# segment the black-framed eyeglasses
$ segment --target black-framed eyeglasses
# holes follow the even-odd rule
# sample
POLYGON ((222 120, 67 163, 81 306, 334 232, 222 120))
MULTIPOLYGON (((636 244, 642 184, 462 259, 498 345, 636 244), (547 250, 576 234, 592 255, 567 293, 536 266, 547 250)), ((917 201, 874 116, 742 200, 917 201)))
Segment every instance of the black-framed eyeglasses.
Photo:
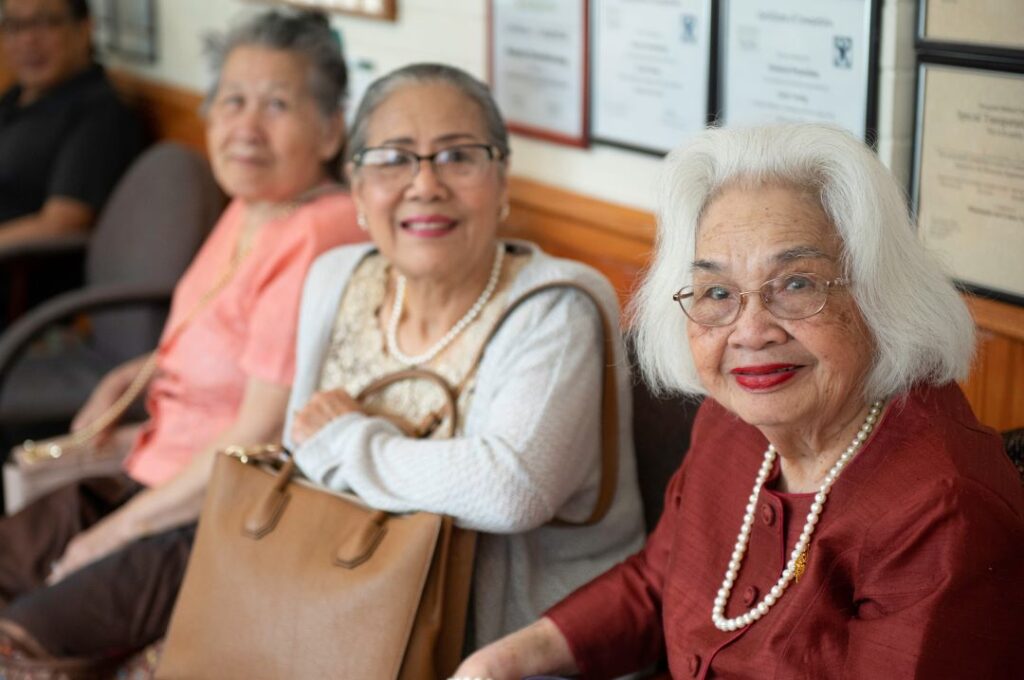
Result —
POLYGON ((13 36, 31 31, 46 30, 54 30, 74 22, 74 18, 67 14, 46 13, 23 17, 14 17, 8 16, 0 20, 0 32, 7 36, 13 36))
POLYGON ((396 188, 403 188, 413 182, 423 161, 429 162, 438 180, 451 186, 471 186, 481 180, 492 162, 496 160, 502 160, 506 157, 499 148, 493 145, 473 143, 456 145, 442 149, 428 155, 420 155, 408 150, 387 146, 366 148, 356 153, 352 159, 356 167, 366 180, 396 188))
POLYGON ((765 282, 757 289, 745 291, 727 283, 702 283, 684 287, 673 295, 673 300, 677 302, 685 315, 698 324, 711 327, 727 326, 736 321, 742 309, 745 295, 758 294, 767 310, 778 319, 797 320, 808 318, 821 312, 826 305, 830 290, 848 285, 849 281, 843 278, 829 280, 812 273, 795 272, 776 277, 765 282))

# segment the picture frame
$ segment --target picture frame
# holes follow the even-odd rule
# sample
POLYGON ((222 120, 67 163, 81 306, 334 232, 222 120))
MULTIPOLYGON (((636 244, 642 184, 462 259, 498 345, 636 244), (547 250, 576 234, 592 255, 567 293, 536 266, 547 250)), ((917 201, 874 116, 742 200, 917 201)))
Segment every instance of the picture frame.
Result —
POLYGON ((720 124, 764 124, 776 122, 825 122, 839 125, 849 130, 874 147, 877 142, 878 106, 878 67, 881 26, 881 0, 821 0, 812 4, 795 0, 719 0, 717 119, 720 124))
POLYGON ((270 3, 290 6, 305 9, 319 10, 331 14, 341 14, 363 18, 392 22, 397 21, 398 17, 398 0, 249 0, 255 2, 270 3))
POLYGON ((494 97, 505 116, 508 129, 514 133, 576 147, 587 147, 589 143, 589 4, 588 0, 560 0, 554 3, 539 3, 528 0, 488 0, 488 77, 494 97))
POLYGON ((1024 8, 1018 0, 917 0, 917 14, 916 47, 923 52, 989 56, 994 58, 1011 60, 1024 58, 1024 8))
POLYGON ((97 43, 103 49, 122 58, 145 63, 155 63, 158 57, 157 38, 158 18, 155 0, 100 0, 94 5, 95 25, 97 43))
POLYGON ((717 15, 712 0, 675 0, 669 4, 662 0, 590 0, 591 142, 661 156, 677 146, 687 136, 704 128, 713 118, 714 71, 717 15))
POLYGON ((946 56, 922 57, 918 66, 911 192, 911 200, 920 239, 952 269, 951 273, 963 289, 985 297, 1024 306, 1024 105, 1024 63, 1008 65, 998 60, 965 62, 946 56))

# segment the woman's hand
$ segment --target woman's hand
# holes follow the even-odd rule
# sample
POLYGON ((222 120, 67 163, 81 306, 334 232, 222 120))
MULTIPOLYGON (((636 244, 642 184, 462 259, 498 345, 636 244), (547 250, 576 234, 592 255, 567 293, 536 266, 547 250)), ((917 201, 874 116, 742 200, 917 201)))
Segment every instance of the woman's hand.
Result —
MULTIPOLYGON (((125 392, 148 359, 148 355, 125 363, 112 370, 104 377, 93 391, 89 398, 73 419, 71 425, 71 432, 79 431, 103 415, 125 392)), ((109 430, 97 435, 100 442, 109 434, 109 430)))
POLYGON ((503 638, 475 652, 463 662, 454 674, 455 678, 487 678, 491 680, 520 680, 527 676, 541 674, 573 674, 578 670, 565 637, 550 619, 545 617, 526 627, 503 638))
POLYGON ((107 556, 141 535, 139 531, 134 529, 125 508, 114 513, 88 530, 79 534, 69 543, 62 556, 53 566, 47 581, 48 585, 53 585, 75 571, 107 556))
POLYGON ((292 424, 291 437, 296 444, 301 444, 315 434, 334 419, 352 412, 362 412, 361 407, 347 392, 341 389, 315 393, 303 408, 295 413, 292 424))

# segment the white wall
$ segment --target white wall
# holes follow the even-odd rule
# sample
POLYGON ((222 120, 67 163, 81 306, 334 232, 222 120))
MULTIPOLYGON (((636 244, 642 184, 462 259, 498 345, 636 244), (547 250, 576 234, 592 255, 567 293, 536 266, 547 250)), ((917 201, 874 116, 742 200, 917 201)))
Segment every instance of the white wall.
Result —
MULTIPOLYGON (((393 23, 339 16, 332 21, 342 33, 356 88, 373 78, 401 65, 418 61, 441 61, 452 63, 483 79, 486 71, 486 26, 487 0, 399 0, 399 22, 393 23)), ((517 136, 513 138, 513 173, 604 200, 648 210, 654 209, 654 189, 660 164, 656 157, 598 145, 586 150, 569 148, 517 136)), ((912 133, 914 0, 883 0, 882 52, 880 58, 879 155, 905 186, 909 172, 912 133)), ((206 89, 210 78, 202 58, 201 36, 220 29, 259 7, 243 0, 158 0, 160 62, 144 67, 110 58, 108 62, 154 79, 198 90, 206 89)))

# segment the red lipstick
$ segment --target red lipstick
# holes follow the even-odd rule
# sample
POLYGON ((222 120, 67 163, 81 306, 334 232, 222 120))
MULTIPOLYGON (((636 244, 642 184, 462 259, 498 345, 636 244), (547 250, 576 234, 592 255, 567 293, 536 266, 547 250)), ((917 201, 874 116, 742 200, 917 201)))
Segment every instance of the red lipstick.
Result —
POLYGON ((786 382, 794 377, 801 366, 787 363, 774 363, 770 364, 737 367, 730 371, 739 385, 745 389, 753 391, 766 390, 786 382))

